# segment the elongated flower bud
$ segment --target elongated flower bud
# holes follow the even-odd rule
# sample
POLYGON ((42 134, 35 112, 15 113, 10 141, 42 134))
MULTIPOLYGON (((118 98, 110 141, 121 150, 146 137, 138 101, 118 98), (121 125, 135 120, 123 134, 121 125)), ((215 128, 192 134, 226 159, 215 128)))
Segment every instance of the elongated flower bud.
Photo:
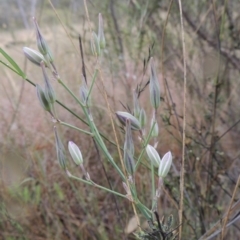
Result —
POLYGON ((29 60, 33 63, 39 66, 40 66, 41 62, 43 61, 46 66, 46 61, 41 53, 38 52, 30 48, 26 47, 24 47, 23 50, 24 54, 27 58, 29 60))
POLYGON ((126 122, 126 131, 125 135, 124 152, 124 161, 126 169, 129 175, 133 176, 135 169, 134 152, 134 146, 132 138, 131 129, 131 123, 129 119, 127 119, 126 122))
POLYGON ((89 91, 88 92, 88 88, 85 82, 83 82, 80 88, 80 97, 81 101, 83 104, 87 104, 87 103, 89 99, 87 99, 89 91))
POLYGON ((159 177, 164 177, 162 178, 166 177, 166 176, 168 173, 172 163, 172 155, 170 151, 165 154, 160 162, 158 172, 159 177))
POLYGON ((127 119, 126 123, 126 127, 125 138, 124 149, 127 149, 133 157, 134 153, 134 145, 132 137, 131 127, 131 123, 129 119, 127 119))
POLYGON ((134 115, 138 120, 140 112, 141 109, 140 108, 138 99, 137 94, 138 93, 134 92, 133 97, 134 112, 134 115))
POLYGON ((127 112, 124 112, 118 111, 117 110, 116 115, 120 122, 124 125, 126 125, 126 121, 128 118, 131 122, 131 126, 132 130, 141 130, 141 127, 139 122, 134 116, 127 112))
POLYGON ((101 51, 99 42, 98 37, 95 32, 92 32, 91 43, 91 49, 94 56, 100 56, 100 51, 101 51))
POLYGON ((77 145, 74 142, 70 141, 69 141, 68 145, 68 149, 72 158, 76 165, 78 165, 83 164, 83 160, 81 152, 77 145))
POLYGON ((56 149, 58 161, 60 166, 65 170, 66 170, 66 158, 65 149, 60 138, 59 137, 56 127, 54 127, 55 139, 56 145, 56 149))
POLYGON ((47 44, 47 43, 44 38, 42 34, 41 33, 40 29, 36 20, 34 16, 33 20, 35 27, 36 33, 37 45, 39 50, 43 55, 46 59, 48 61, 51 63, 53 62, 53 56, 51 51, 47 44))
POLYGON ((151 58, 150 63, 151 70, 150 81, 149 87, 150 89, 150 101, 154 109, 157 109, 159 107, 160 103, 160 88, 159 84, 155 67, 153 60, 153 58, 151 58))
POLYGON ((153 129, 151 135, 153 137, 157 137, 159 133, 158 123, 157 122, 155 118, 155 117, 154 115, 151 121, 151 130, 153 126, 153 129), (153 125, 154 123, 154 127, 153 125))
POLYGON ((48 111, 48 112, 52 113, 52 108, 51 103, 47 102, 49 101, 47 100, 44 92, 40 85, 36 84, 37 97, 38 97, 40 103, 44 110, 48 111))
POLYGON ((54 90, 51 84, 47 75, 45 67, 42 61, 41 66, 44 78, 45 85, 45 89, 44 90, 45 96, 48 102, 53 104, 56 100, 56 95, 54 90))
POLYGON ((48 54, 47 53, 47 44, 41 33, 37 22, 34 16, 33 20, 35 27, 36 33, 37 45, 40 52, 44 55, 48 54))
POLYGON ((142 130, 145 126, 147 121, 147 119, 146 114, 144 109, 142 108, 140 112, 139 119, 140 125, 142 130))
POLYGON ((159 167, 160 162, 161 160, 159 155, 155 148, 150 145, 147 145, 146 150, 146 154, 147 152, 148 157, 155 167, 159 167))
POLYGON ((98 35, 99 45, 101 49, 104 49, 106 47, 106 43, 104 33, 103 25, 103 21, 101 13, 99 13, 99 22, 98 35))

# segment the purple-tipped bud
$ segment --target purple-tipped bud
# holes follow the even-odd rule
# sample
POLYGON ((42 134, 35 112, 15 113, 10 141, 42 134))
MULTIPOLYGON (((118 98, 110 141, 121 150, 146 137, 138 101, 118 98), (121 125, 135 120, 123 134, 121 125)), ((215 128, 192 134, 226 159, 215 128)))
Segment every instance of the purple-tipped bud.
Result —
POLYGON ((127 112, 124 112, 118 111, 117 110, 116 115, 120 122, 124 125, 126 125, 126 121, 128 118, 131 122, 131 126, 132 130, 141 130, 141 127, 139 121, 134 116, 127 112))
POLYGON ((44 110, 45 110, 51 113, 52 115, 52 107, 50 102, 48 102, 48 100, 46 98, 44 91, 41 87, 40 85, 36 84, 37 97, 38 97, 40 103, 44 110))
POLYGON ((157 109, 159 107, 160 103, 160 88, 154 63, 153 58, 151 58, 150 61, 150 66, 151 70, 150 77, 150 82, 149 86, 150 90, 150 101, 154 109, 157 109))
POLYGON ((41 53, 38 52, 30 48, 26 47, 24 47, 23 50, 24 54, 27 58, 29 60, 33 63, 39 66, 40 66, 41 62, 43 61, 45 64, 46 66, 46 61, 41 53))
POLYGON ((45 89, 44 90, 45 96, 48 102, 53 104, 56 100, 56 95, 54 90, 51 84, 47 75, 45 67, 42 61, 41 66, 44 78, 45 85, 45 89))
POLYGON ((41 33, 37 22, 35 18, 36 17, 33 17, 33 21, 35 26, 36 33, 37 45, 39 50, 44 56, 47 55, 47 51, 48 49, 47 44, 41 33))
POLYGON ((91 49, 94 56, 100 56, 100 53, 101 51, 99 42, 98 37, 95 32, 92 32, 91 43, 91 49))
POLYGON ((162 178, 166 177, 166 176, 168 173, 172 163, 172 155, 170 151, 165 154, 160 162, 158 172, 159 177, 164 177, 162 178))
POLYGON ((59 137, 56 127, 54 127, 55 136, 56 148, 58 161, 60 166, 65 170, 66 170, 66 158, 65 149, 60 138, 59 137))
POLYGON ((78 165, 83 164, 83 160, 81 152, 77 145, 74 142, 70 141, 69 141, 68 145, 68 149, 72 158, 76 165, 78 165))
POLYGON ((83 82, 80 88, 80 98, 82 103, 85 104, 87 103, 89 99, 87 99, 88 97, 88 92, 89 94, 88 88, 85 82, 83 82))
POLYGON ((33 19, 33 20, 35 27, 36 33, 37 45, 39 50, 43 55, 46 59, 48 61, 51 63, 53 63, 53 56, 51 51, 47 44, 47 43, 44 38, 42 34, 41 33, 40 29, 36 20, 34 16, 33 19))
POLYGON ((134 152, 134 146, 132 138, 131 127, 131 123, 129 119, 127 119, 126 122, 126 131, 125 135, 124 152, 124 161, 126 169, 129 175, 133 176, 135 169, 134 152))
POLYGON ((161 160, 159 155, 155 148, 150 145, 147 145, 146 149, 146 153, 147 153, 149 159, 155 167, 159 167, 160 162, 161 160))
POLYGON ((99 21, 98 36, 99 44, 101 49, 104 49, 106 47, 106 43, 104 34, 103 21, 101 13, 99 13, 99 21))

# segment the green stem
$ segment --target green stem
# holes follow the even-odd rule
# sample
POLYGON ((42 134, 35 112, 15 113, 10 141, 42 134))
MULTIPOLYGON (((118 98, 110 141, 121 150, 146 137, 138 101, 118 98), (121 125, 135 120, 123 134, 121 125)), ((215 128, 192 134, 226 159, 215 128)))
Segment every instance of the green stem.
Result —
POLYGON ((109 189, 97 184, 92 181, 88 181, 81 178, 79 178, 70 174, 68 175, 69 177, 82 182, 89 185, 93 186, 108 192, 114 194, 123 198, 127 198, 126 196, 122 194, 109 189))
POLYGON ((88 99, 92 91, 93 86, 95 82, 98 71, 98 69, 95 69, 94 75, 92 81, 89 91, 87 98, 88 99))
POLYGON ((154 170, 154 166, 151 160, 151 177, 152 191, 152 209, 153 209, 155 202, 156 189, 155 188, 155 179, 154 170))
POLYGON ((139 165, 143 156, 145 149, 149 141, 153 130, 156 122, 155 121, 151 128, 146 140, 147 141, 144 141, 143 147, 138 159, 136 165, 135 169, 136 169, 135 171, 137 171, 137 169, 139 165))
POLYGON ((58 119, 59 124, 66 126, 81 132, 91 136, 93 136, 93 133, 83 130, 72 125, 61 121, 59 120, 58 119))

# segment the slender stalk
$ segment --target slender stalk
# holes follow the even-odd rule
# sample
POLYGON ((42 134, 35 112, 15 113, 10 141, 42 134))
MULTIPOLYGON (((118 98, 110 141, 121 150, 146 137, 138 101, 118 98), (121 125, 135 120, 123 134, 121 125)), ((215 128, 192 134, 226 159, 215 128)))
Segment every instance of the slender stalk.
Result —
POLYGON ((107 192, 114 194, 123 198, 127 198, 126 196, 122 194, 115 191, 109 189, 97 184, 92 181, 88 181, 81 178, 79 178, 73 175, 70 174, 72 173, 68 173, 68 176, 73 179, 80 181, 84 183, 98 188, 107 192))
POLYGON ((93 136, 93 133, 83 130, 72 125, 65 122, 63 122, 60 120, 58 120, 58 123, 65 126, 69 127, 83 133, 88 135, 93 136))
POLYGON ((181 0, 178 0, 179 6, 180 17, 181 29, 182 46, 183 54, 183 61, 184 75, 184 79, 183 108, 183 134, 182 139, 183 137, 182 146, 182 161, 181 165, 180 184, 180 194, 179 213, 179 237, 178 239, 180 240, 182 235, 182 229, 183 209, 184 189, 184 178, 185 166, 184 168, 185 162, 185 149, 186 129, 186 97, 187 83, 187 79, 186 60, 186 56, 185 41, 184 30, 183 21, 182 4, 181 0))
POLYGON ((98 69, 95 69, 94 75, 92 81, 89 91, 87 98, 88 99, 92 91, 93 86, 95 82, 97 74, 98 74, 98 69))
POLYGON ((146 140, 143 145, 143 147, 138 159, 136 164, 135 169, 137 170, 138 167, 141 162, 141 160, 145 150, 145 148, 149 142, 152 132, 156 123, 155 121, 151 128, 146 140))
POLYGON ((154 170, 154 166, 151 160, 151 177, 152 191, 152 210, 154 209, 155 201, 156 192, 155 185, 155 179, 154 170))

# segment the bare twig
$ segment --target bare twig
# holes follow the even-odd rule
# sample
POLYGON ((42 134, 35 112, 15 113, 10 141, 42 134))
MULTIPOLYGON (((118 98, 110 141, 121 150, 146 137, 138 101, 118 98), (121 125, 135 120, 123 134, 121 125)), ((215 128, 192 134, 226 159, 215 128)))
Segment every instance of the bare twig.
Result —
POLYGON ((184 175, 185 167, 184 169, 185 159, 185 151, 186 125, 186 99, 187 83, 186 64, 186 56, 185 41, 184 30, 183 21, 182 4, 181 0, 178 0, 179 6, 180 17, 181 29, 182 44, 183 54, 184 75, 184 83, 183 109, 183 131, 182 154, 181 172, 180 177, 180 194, 179 213, 179 225, 180 223, 179 232, 179 240, 181 239, 182 232, 182 228, 183 210, 184 188, 184 175))
POLYGON ((221 238, 223 240, 224 238, 226 225, 230 215, 231 210, 233 203, 238 187, 240 183, 240 176, 239 174, 238 180, 235 186, 234 191, 232 195, 232 196, 228 210, 226 214, 226 216, 224 220, 222 229, 221 238))

